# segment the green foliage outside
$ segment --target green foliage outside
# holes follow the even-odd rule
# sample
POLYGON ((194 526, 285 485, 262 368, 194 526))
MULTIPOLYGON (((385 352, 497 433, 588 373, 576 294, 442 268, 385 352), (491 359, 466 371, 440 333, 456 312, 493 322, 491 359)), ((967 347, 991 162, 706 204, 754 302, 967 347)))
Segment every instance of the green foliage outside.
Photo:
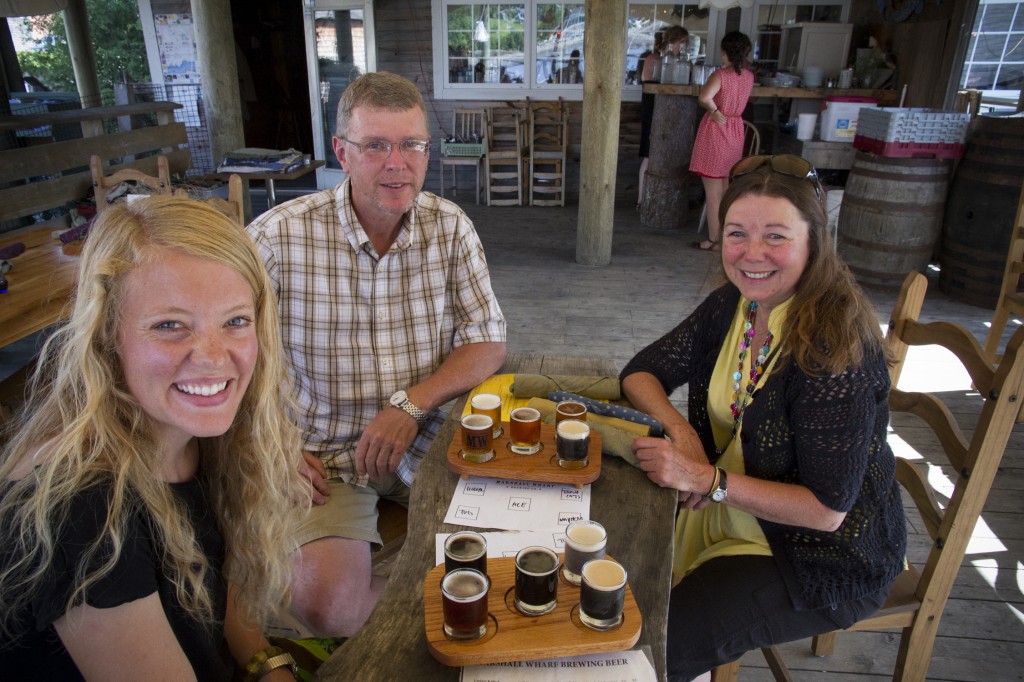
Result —
MULTIPOLYGON (((136 0, 85 0, 86 8, 100 86, 104 102, 112 102, 114 84, 122 82, 123 77, 139 82, 148 82, 150 77, 143 34, 136 0)), ((22 71, 33 75, 54 91, 76 91, 76 87, 65 27, 63 12, 40 17, 26 17, 21 20, 42 29, 48 38, 39 42, 40 50, 19 52, 18 57, 22 71)))

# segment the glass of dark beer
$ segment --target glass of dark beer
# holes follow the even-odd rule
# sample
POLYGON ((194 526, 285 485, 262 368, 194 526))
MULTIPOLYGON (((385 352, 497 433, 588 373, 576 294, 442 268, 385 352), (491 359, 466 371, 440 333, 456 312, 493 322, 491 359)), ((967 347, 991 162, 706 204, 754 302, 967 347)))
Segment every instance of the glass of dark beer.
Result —
POLYGON ((447 536, 444 544, 445 566, 445 572, 447 573, 459 568, 473 568, 486 575, 487 571, 487 549, 486 540, 481 534, 471 531, 458 531, 447 536))
POLYGON ((588 465, 588 453, 590 442, 590 426, 585 422, 573 419, 565 419, 556 426, 556 448, 557 462, 560 467, 567 469, 582 469, 588 465))
POLYGON ((484 463, 494 458, 493 439, 493 420, 490 416, 481 414, 470 414, 464 416, 461 421, 462 450, 461 455, 464 460, 475 463, 484 463))
POLYGON ((616 561, 609 559, 598 559, 587 562, 582 569, 582 583, 580 595, 580 620, 587 626, 595 630, 611 630, 622 623, 627 577, 625 569, 616 561))
POLYGON ((472 397, 471 402, 471 412, 478 414, 485 414, 491 417, 493 421, 493 438, 499 438, 503 432, 501 425, 501 399, 499 395, 488 393, 480 393, 472 397))
POLYGON ((441 582, 444 629, 445 634, 451 639, 466 641, 480 639, 486 632, 488 616, 488 593, 490 582, 487 576, 475 569, 460 568, 446 574, 441 582))
POLYGON ((539 546, 531 546, 522 549, 517 554, 515 564, 515 605, 519 611, 528 616, 539 616, 550 612, 556 608, 559 561, 558 556, 553 550, 539 546))
POLYGON ((583 565, 591 560, 604 558, 607 540, 606 530, 600 523, 590 520, 582 519, 573 522, 567 527, 563 561, 563 575, 567 581, 578 586, 581 582, 581 573, 583 565))
POLYGON ((541 449, 541 414, 537 409, 526 407, 519 407, 510 412, 510 448, 515 454, 528 455, 534 454, 541 449))
POLYGON ((559 402, 556 406, 556 412, 555 419, 556 425, 562 421, 568 419, 573 419, 586 421, 587 408, 584 403, 574 400, 566 400, 559 402))

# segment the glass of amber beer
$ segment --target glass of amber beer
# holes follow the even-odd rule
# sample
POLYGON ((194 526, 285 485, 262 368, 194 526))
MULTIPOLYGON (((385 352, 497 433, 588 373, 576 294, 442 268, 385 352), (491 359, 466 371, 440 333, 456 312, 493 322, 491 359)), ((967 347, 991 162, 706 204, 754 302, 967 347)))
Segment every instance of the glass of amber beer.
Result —
POLYGON ((486 632, 488 615, 488 592, 490 583, 489 578, 478 570, 466 568, 460 568, 446 574, 441 582, 444 632, 451 639, 465 641, 480 639, 486 632))
POLYGON ((481 414, 470 414, 464 416, 461 421, 462 450, 461 455, 464 460, 475 463, 484 463, 494 458, 493 439, 493 421, 490 416, 481 414))
POLYGON ((484 414, 491 417, 494 425, 493 430, 493 438, 499 438, 503 432, 501 425, 501 400, 498 395, 489 393, 480 393, 472 397, 471 402, 471 412, 478 414, 484 414))
POLYGON ((515 453, 521 455, 533 455, 541 449, 541 414, 537 409, 526 407, 519 407, 510 412, 510 449, 515 453))
POLYGON ((587 406, 583 403, 575 400, 567 400, 559 402, 556 406, 556 418, 555 416, 556 425, 566 419, 574 419, 582 421, 586 421, 587 406))

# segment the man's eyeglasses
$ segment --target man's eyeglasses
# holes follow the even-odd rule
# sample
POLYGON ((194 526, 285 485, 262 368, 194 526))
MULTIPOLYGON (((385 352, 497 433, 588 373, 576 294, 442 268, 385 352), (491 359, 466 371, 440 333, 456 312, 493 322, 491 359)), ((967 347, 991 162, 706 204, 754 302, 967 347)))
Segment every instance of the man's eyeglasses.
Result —
POLYGON ((805 159, 794 155, 785 154, 781 155, 761 155, 746 157, 737 162, 732 168, 729 176, 730 180, 752 173, 767 165, 774 172, 791 177, 810 180, 814 186, 818 201, 822 201, 822 192, 818 175, 813 165, 805 159))
POLYGON ((388 158, 391 154, 393 147, 397 146, 403 158, 411 162, 422 160, 429 150, 430 140, 419 140, 409 139, 394 143, 388 141, 375 139, 360 143, 341 136, 343 141, 353 145, 363 154, 372 159, 381 160, 388 158))

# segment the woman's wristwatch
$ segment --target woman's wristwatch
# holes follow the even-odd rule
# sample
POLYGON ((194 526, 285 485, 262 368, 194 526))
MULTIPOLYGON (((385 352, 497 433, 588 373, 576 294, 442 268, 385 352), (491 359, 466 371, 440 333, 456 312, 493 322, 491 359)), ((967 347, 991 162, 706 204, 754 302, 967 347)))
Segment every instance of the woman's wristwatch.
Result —
POLYGON ((715 476, 713 480, 711 488, 708 493, 703 496, 708 498, 715 502, 723 502, 727 497, 727 472, 720 467, 716 467, 715 476))

